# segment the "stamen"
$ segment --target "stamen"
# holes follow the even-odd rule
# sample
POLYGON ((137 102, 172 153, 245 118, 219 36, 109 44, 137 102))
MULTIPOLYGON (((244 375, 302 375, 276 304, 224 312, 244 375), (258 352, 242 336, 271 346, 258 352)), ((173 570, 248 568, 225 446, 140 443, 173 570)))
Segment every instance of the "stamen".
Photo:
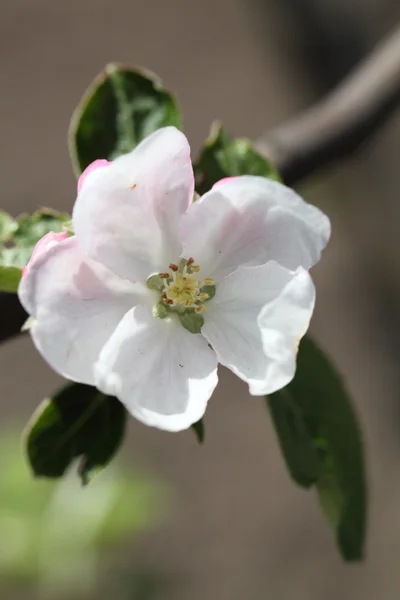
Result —
POLYGON ((168 273, 160 273, 158 274, 159 278, 164 279, 168 279, 170 276, 170 274, 168 273))
POLYGON ((137 186, 137 184, 135 183, 130 186, 132 190, 136 188, 137 186))
POLYGON ((205 278, 203 281, 203 285, 215 285, 215 280, 212 278, 205 278))
POLYGON ((198 313, 200 313, 204 311, 205 309, 206 308, 202 305, 195 307, 195 312, 198 313))
POLYGON ((187 260, 186 265, 188 267, 190 267, 192 264, 193 266, 194 260, 195 259, 191 257, 187 260))
POLYGON ((200 266, 198 265, 194 265, 191 267, 193 272, 199 272, 200 270, 200 266))
POLYGON ((198 297, 198 298, 200 302, 204 302, 205 300, 209 299, 209 294, 205 293, 200 293, 198 297))
POLYGON ((169 267, 172 271, 176 272, 180 269, 179 268, 176 264, 171 263, 170 262, 169 267))

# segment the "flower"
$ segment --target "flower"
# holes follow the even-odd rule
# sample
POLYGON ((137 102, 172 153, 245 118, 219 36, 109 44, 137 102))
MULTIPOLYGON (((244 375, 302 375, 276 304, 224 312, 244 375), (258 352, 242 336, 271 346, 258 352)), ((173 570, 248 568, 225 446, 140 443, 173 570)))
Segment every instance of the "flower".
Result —
POLYGON ((222 183, 194 202, 194 181, 189 145, 184 135, 172 126, 157 130, 132 151, 111 162, 101 160, 90 166, 80 179, 78 196, 73 211, 73 238, 50 233, 49 244, 42 242, 42 251, 35 250, 18 290, 22 305, 34 318, 30 332, 36 347, 53 368, 68 379, 96 386, 102 392, 116 396, 136 418, 149 425, 172 431, 184 429, 200 419, 217 384, 218 361, 248 383, 251 395, 269 394, 285 386, 294 377, 298 344, 308 327, 314 305, 314 288, 308 269, 317 262, 330 234, 329 220, 320 210, 304 202, 296 193, 278 182, 255 176, 241 176, 222 183))

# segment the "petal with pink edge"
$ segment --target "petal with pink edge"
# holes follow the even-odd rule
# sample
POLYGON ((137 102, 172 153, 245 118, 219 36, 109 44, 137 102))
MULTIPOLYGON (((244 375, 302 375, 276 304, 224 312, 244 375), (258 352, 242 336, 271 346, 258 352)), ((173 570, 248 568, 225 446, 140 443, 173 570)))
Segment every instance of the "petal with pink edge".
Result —
POLYGON ((102 348, 111 335, 126 312, 147 294, 146 290, 122 280, 114 275, 103 266, 85 258, 74 236, 50 247, 46 251, 36 255, 19 287, 18 294, 22 305, 34 318, 30 332, 36 347, 53 369, 68 379, 94 385, 93 366, 99 355, 102 348))

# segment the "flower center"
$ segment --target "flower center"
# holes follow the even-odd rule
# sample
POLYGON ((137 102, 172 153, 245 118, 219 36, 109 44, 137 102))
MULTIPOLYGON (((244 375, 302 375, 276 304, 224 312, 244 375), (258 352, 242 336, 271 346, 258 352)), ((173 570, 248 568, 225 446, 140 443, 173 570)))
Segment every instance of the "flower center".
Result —
POLYGON ((215 281, 211 278, 199 278, 200 265, 195 264, 194 258, 183 259, 177 264, 170 263, 168 271, 156 274, 149 277, 146 283, 149 288, 160 292, 160 299, 153 311, 154 316, 158 318, 164 318, 170 313, 177 313, 183 326, 194 333, 199 333, 204 320, 201 314, 205 309, 205 303, 215 295, 215 281))

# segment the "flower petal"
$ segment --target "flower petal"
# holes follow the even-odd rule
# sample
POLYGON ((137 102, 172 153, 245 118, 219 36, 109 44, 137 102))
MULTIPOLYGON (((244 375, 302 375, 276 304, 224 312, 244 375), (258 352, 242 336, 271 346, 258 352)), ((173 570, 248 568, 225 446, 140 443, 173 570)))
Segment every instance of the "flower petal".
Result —
POLYGON ((279 183, 262 177, 252 176, 243 176, 234 178, 217 186, 192 205, 181 220, 181 233, 184 257, 193 257, 201 266, 206 276, 214 276, 217 280, 230 273, 242 265, 254 266, 263 264, 270 260, 275 260, 288 269, 295 270, 299 265, 307 269, 319 260, 321 252, 329 239, 330 231, 329 219, 317 208, 303 201, 294 191, 279 183))
POLYGON ((217 287, 215 297, 210 300, 204 313, 204 322, 202 333, 212 346, 220 362, 249 384, 250 394, 261 395, 271 393, 285 386, 293 377, 295 372, 298 343, 306 331, 313 311, 315 296, 314 287, 310 276, 307 271, 300 267, 296 272, 292 272, 272 261, 264 265, 256 267, 243 267, 227 277, 217 287))
MULTIPOLYGON (((138 287, 115 276, 102 265, 85 259, 75 236, 50 246, 47 251, 36 255, 20 284, 18 292, 22 305, 35 319, 30 330, 35 345, 53 369, 67 378, 84 383, 94 384, 93 366, 103 346, 110 336, 125 313, 140 299, 143 303, 142 295, 138 291, 138 287)), ((147 293, 143 285, 143 295, 147 293)))
POLYGON ((87 178, 90 173, 99 168, 103 168, 108 166, 112 163, 105 159, 97 159, 87 166, 80 176, 77 183, 77 190, 79 195, 87 178))
POLYGON ((137 306, 125 315, 112 337, 102 351, 96 367, 96 386, 104 392, 116 396, 126 407, 130 413, 145 424, 169 431, 179 431, 187 428, 203 416, 208 401, 217 383, 217 359, 215 354, 201 335, 188 333, 175 318, 155 319, 147 307, 137 306))
POLYGON ((53 232, 51 231, 46 234, 38 241, 33 249, 30 260, 26 266, 22 270, 22 277, 24 277, 30 267, 35 259, 42 253, 46 252, 54 245, 66 239, 68 235, 66 231, 64 232, 53 232))
POLYGON ((181 252, 178 229, 179 219, 193 200, 194 182, 189 146, 186 137, 173 126, 158 130, 147 138, 130 153, 119 157, 106 168, 98 168, 88 174, 74 207, 73 216, 74 231, 88 256, 104 264, 119 276, 135 281, 144 281, 154 272, 166 269, 171 261, 176 262, 181 252))

